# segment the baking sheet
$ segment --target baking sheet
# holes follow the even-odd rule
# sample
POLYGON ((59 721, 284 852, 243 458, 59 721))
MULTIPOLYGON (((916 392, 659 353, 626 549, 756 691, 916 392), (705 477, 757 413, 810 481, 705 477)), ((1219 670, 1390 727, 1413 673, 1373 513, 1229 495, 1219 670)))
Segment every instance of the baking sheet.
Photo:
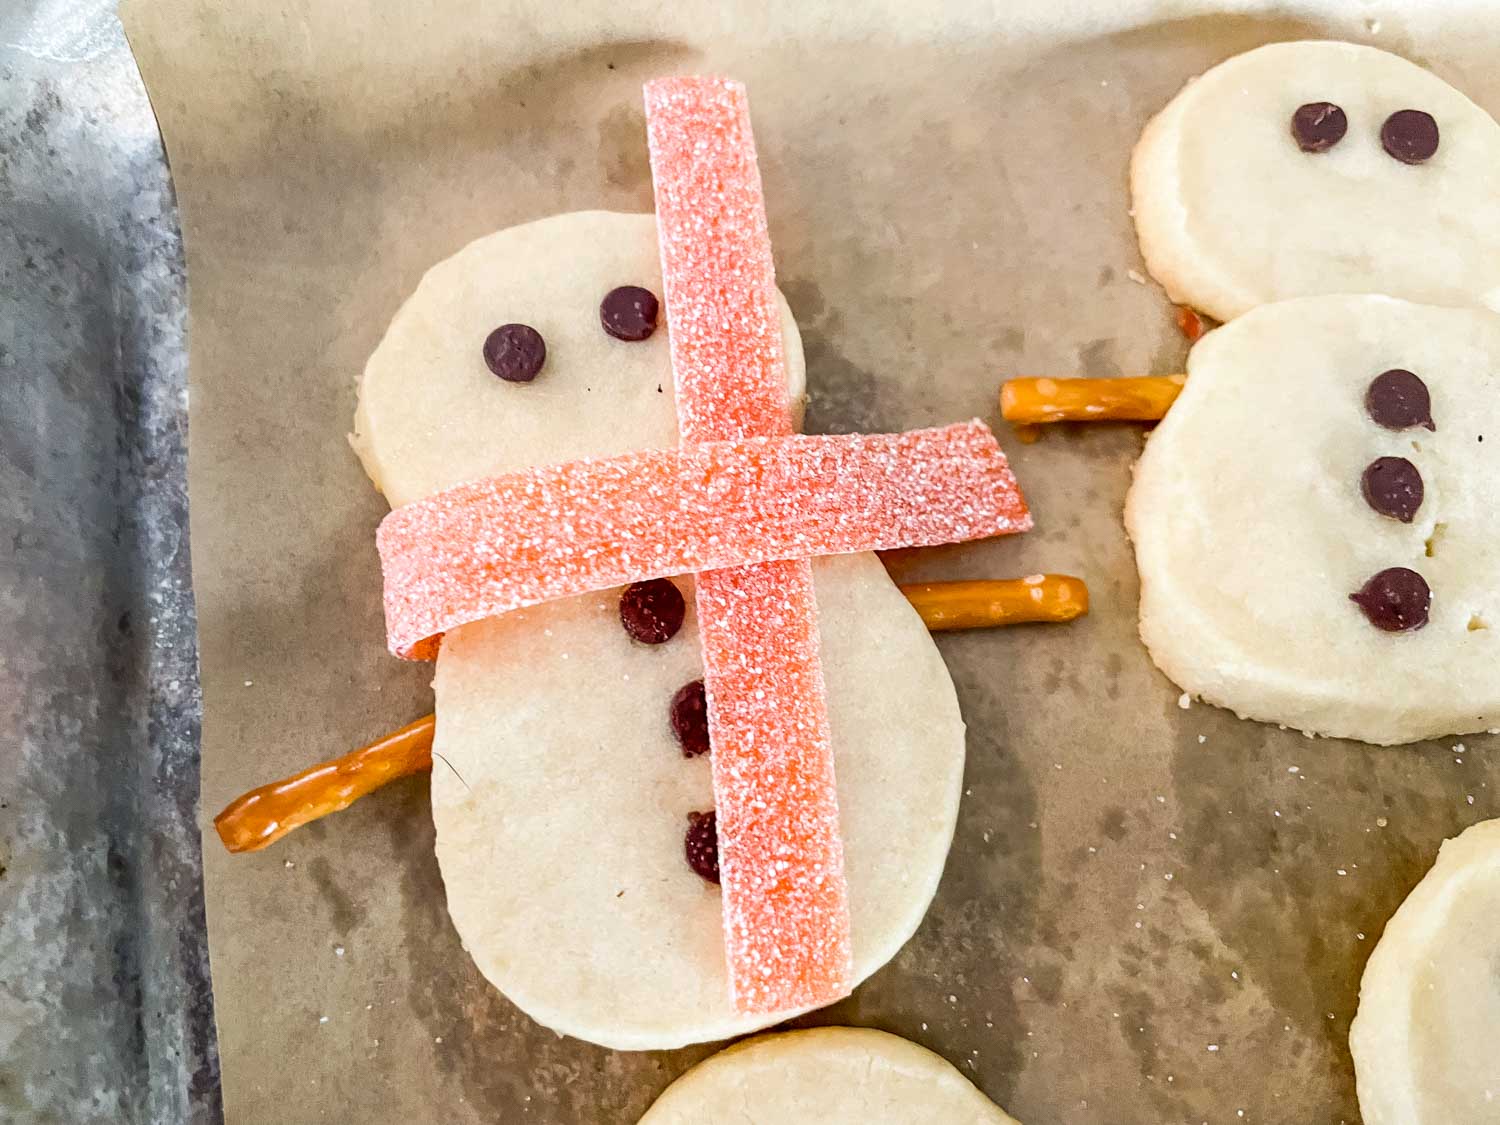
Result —
POLYGON ((199 698, 187 543, 185 293, 181 245, 165 157, 144 89, 109 0, 11 0, 0 6, 0 1120, 10 1125, 217 1122, 219 1100, 197 824, 199 698))
MULTIPOLYGON (((802 327, 810 370, 809 430, 896 429, 982 416, 995 423, 1039 518, 1025 538, 890 558, 899 577, 936 579, 1070 570, 1090 580, 1094 612, 1079 624, 942 637, 970 730, 967 794, 942 890, 916 938, 851 999, 798 1023, 847 1022, 891 1029, 943 1053, 1027 1125, 1094 1122, 1358 1120, 1346 1042, 1361 966, 1387 917, 1450 834, 1498 811, 1488 737, 1393 751, 1305 738, 1179 701, 1134 640, 1135 577, 1119 514, 1139 430, 1099 426, 1020 445, 996 419, 995 392, 1004 375, 1179 371, 1185 351, 1168 303, 1142 279, 1126 210, 1125 162, 1142 124, 1186 78, 1228 55, 1268 41, 1330 34, 1375 43, 1430 66, 1484 104, 1500 108, 1500 78, 1488 64, 1500 27, 1477 6, 1403 12, 1378 4, 1229 11, 1190 3, 902 6, 514 3, 316 5, 309 0, 136 0, 124 15, 166 136, 182 209, 192 296, 192 525, 204 687, 203 808, 212 812, 241 790, 357 744, 428 709, 428 673, 384 654, 373 531, 384 509, 345 445, 356 373, 423 268, 490 229, 578 207, 650 208, 640 82, 662 72, 729 71, 749 83, 781 281, 802 327)), ((533 1024, 479 979, 446 921, 423 779, 409 780, 254 857, 204 850, 226 1113, 231 1121, 633 1121, 666 1082, 712 1048, 623 1055, 557 1037, 533 1024)))

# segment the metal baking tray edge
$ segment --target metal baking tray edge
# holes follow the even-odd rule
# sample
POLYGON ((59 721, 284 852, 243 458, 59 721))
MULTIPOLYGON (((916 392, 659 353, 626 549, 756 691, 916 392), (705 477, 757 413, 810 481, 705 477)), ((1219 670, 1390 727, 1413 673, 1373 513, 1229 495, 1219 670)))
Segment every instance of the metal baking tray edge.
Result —
POLYGON ((222 1119, 204 917, 198 806, 200 695, 187 533, 185 278, 174 196, 155 120, 110 0, 14 0, 0 7, 0 1120, 19 1123, 216 1122, 222 1119))

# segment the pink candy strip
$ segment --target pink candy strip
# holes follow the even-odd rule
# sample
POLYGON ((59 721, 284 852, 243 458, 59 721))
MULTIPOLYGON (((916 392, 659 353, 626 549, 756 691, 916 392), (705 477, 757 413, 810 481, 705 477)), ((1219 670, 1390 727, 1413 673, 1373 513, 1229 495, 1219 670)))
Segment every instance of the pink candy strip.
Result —
POLYGON ((397 656, 433 659, 442 632, 516 608, 642 580, 765 561, 953 542, 1024 530, 1031 522, 1006 461, 988 428, 977 422, 894 435, 764 438, 627 454, 540 468, 461 485, 395 510, 382 522, 377 538, 384 573, 388 642, 397 656))
POLYGON ((753 1013, 786 1012, 823 1006, 851 992, 854 982, 850 919, 831 736, 821 661, 818 612, 808 559, 699 573, 694 594, 703 654, 718 838, 726 954, 731 994, 738 1011, 753 1013))
POLYGON ((757 157, 744 87, 728 79, 687 77, 655 80, 645 86, 645 103, 680 438, 686 444, 791 433, 780 310, 757 157))
MULTIPOLYGON (((849 908, 811 568, 806 559, 699 574, 696 602, 703 652, 716 807, 728 975, 734 1004, 742 1012, 773 1012, 821 1006, 849 993, 854 983, 849 908)), ((721 78, 675 78, 647 83, 645 101, 680 436, 685 444, 791 431, 774 269, 746 93, 741 85, 721 78)))

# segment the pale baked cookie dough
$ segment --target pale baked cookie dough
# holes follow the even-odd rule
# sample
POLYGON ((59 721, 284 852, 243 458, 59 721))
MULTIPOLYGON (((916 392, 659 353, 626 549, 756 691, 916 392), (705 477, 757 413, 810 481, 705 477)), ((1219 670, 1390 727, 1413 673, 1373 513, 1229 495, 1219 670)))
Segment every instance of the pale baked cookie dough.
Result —
POLYGON ((743 1125, 1000 1125, 1018 1125, 940 1056, 908 1041, 877 1030, 849 1028, 822 1028, 759 1037, 729 1048, 693 1068, 671 1085, 643 1117, 639 1125, 703 1125, 710 1122, 743 1125))
POLYGON ((1500 727, 1500 528, 1493 511, 1500 470, 1500 315, 1417 305, 1379 296, 1311 297, 1262 307, 1207 335, 1190 353, 1186 388, 1146 443, 1127 501, 1125 516, 1141 579, 1141 635, 1154 661, 1182 690, 1247 717, 1315 733, 1389 744, 1500 727), (1411 632, 1383 632, 1349 596, 1388 567, 1416 571, 1431 589, 1430 620, 1411 632), (1435 428, 1384 429, 1367 413, 1366 392, 1375 377, 1394 367, 1416 373, 1428 386, 1435 428), (1382 456, 1404 458, 1420 473, 1424 494, 1409 523, 1375 511, 1361 486, 1366 467, 1382 456))
MULTIPOLYGON (((621 341, 606 334, 600 327, 599 301, 618 285, 642 286, 661 298, 663 290, 654 215, 596 211, 562 214, 503 230, 477 240, 431 268, 398 311, 362 375, 352 443, 372 480, 395 508, 457 483, 538 465, 678 444, 666 324, 644 341, 621 341), (485 367, 480 345, 502 323, 522 323, 538 330, 548 353, 542 371, 531 384, 506 384, 485 367)), ((805 398, 805 364, 795 320, 781 299, 790 397, 799 418, 805 398)))
MULTIPOLYGON (((733 1036, 778 1022, 791 1013, 740 1016, 728 998, 718 889, 695 874, 683 857, 688 814, 714 807, 708 758, 685 759, 667 719, 676 690, 702 675, 689 578, 678 581, 690 605, 684 627, 665 645, 632 642, 620 625, 617 591, 542 605, 456 630, 445 637, 436 672, 437 723, 432 793, 437 853, 455 926, 481 973, 530 1015, 552 1029, 617 1049, 656 1049, 733 1036)), ((653 217, 586 213, 550 219, 484 238, 433 269, 399 314, 366 368, 355 445, 392 502, 407 502, 461 481, 538 464, 677 441, 666 328, 640 343, 611 339, 599 327, 599 301, 615 285, 661 288, 653 217), (547 362, 531 383, 504 383, 486 369, 479 348, 490 330, 505 322, 531 323, 547 340, 547 362)), ((873 555, 813 561, 851 906, 856 980, 882 966, 914 932, 935 892, 952 837, 962 785, 964 730, 951 680, 927 630, 873 555)), ((803 363, 799 339, 788 315, 785 342, 793 395, 801 396, 803 363)))
POLYGON ((1494 171, 1500 164, 1500 127, 1490 115, 1432 73, 1385 51, 1342 42, 1294 42, 1266 46, 1229 59, 1190 83, 1148 124, 1131 160, 1131 190, 1134 219, 1147 267, 1173 300, 1227 321, 1262 303, 1329 293, 1382 293, 1420 302, 1457 306, 1500 305, 1500 198, 1494 171), (1404 109, 1422 110, 1436 120, 1438 149, 1422 163, 1406 165, 1386 152, 1381 129, 1389 116, 1404 109), (1342 138, 1322 152, 1304 152, 1292 135, 1291 118, 1301 105, 1330 102, 1342 109, 1347 128, 1342 138))
POLYGON ((1442 845, 1436 863, 1390 919, 1363 972, 1358 1012, 1350 1028, 1350 1043, 1364 1125, 1483 1125, 1500 1122, 1500 971, 1500 819, 1476 824, 1442 845))

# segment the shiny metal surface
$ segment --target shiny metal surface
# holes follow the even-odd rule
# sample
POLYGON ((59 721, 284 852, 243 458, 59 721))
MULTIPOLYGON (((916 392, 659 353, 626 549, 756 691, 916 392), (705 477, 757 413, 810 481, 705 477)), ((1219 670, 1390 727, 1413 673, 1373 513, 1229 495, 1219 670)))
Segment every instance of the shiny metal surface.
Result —
POLYGON ((0 6, 0 1120, 7 1122, 211 1122, 221 1119, 197 831, 199 698, 186 525, 185 278, 171 186, 153 115, 109 0, 9 0, 0 6))

